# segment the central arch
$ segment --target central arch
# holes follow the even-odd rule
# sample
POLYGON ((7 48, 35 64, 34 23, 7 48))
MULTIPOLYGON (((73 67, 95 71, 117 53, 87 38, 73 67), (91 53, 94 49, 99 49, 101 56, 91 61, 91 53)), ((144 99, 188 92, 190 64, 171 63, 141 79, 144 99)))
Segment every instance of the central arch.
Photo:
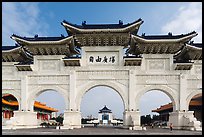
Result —
POLYGON ((128 99, 126 94, 124 94, 128 92, 124 92, 124 88, 122 88, 122 87, 118 85, 113 82, 109 82, 105 81, 107 82, 101 81, 97 81, 99 82, 91 82, 87 84, 82 88, 78 91, 78 93, 76 97, 76 106, 79 111, 80 109, 80 107, 82 99, 85 93, 89 91, 91 89, 99 86, 103 86, 108 87, 112 89, 117 92, 120 96, 123 102, 124 106, 124 110, 127 109, 128 105, 128 99))

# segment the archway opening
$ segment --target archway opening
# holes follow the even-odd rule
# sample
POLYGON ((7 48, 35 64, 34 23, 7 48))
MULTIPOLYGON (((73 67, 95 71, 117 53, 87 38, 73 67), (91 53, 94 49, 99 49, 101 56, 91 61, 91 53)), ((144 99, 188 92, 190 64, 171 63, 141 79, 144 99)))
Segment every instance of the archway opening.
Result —
POLYGON ((173 107, 171 98, 164 92, 159 90, 151 90, 149 91, 148 91, 141 97, 140 102, 141 123, 141 125, 149 127, 156 127, 167 126, 167 122, 169 121, 169 113, 173 111, 173 107))
POLYGON ((35 100, 33 107, 34 112, 37 112, 37 115, 38 125, 42 125, 46 123, 49 123, 49 125, 53 125, 55 126, 59 124, 63 124, 65 105, 65 101, 62 95, 58 92, 54 90, 45 90, 38 94, 35 100))
POLYGON ((189 108, 187 109, 190 111, 194 111, 194 116, 197 120, 202 122, 202 93, 198 94, 197 94, 191 98, 190 103, 188 105, 189 108))
POLYGON ((3 94, 2 97, 2 120, 3 124, 12 117, 14 116, 14 111, 17 111, 19 108, 19 104, 17 99, 14 95, 7 93, 9 94, 3 94))
POLYGON ((109 87, 105 86, 97 86, 88 90, 83 96, 81 103, 80 108, 82 115, 82 122, 81 120, 82 125, 87 126, 122 126, 123 124, 123 116, 124 108, 125 108, 123 99, 121 97, 117 91, 109 87))

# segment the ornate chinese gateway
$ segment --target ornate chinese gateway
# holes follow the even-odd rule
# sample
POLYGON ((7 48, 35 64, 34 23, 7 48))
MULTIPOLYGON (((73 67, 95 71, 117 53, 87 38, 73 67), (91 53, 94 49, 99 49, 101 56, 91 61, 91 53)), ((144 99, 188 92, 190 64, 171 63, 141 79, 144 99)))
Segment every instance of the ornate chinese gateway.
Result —
POLYGON ((202 93, 202 44, 194 43, 190 40, 198 34, 195 31, 187 34, 173 35, 170 33, 166 35, 148 35, 142 34, 140 37, 137 33, 144 20, 138 18, 135 22, 124 24, 120 20, 118 24, 87 24, 84 22, 80 25, 72 24, 66 21, 61 22, 69 36, 51 37, 40 37, 37 35, 33 37, 22 37, 14 34, 10 37, 16 41, 16 46, 2 46, 2 95, 9 93, 15 96, 19 103, 19 109, 13 113, 16 120, 16 127, 23 128, 37 127, 37 120, 36 113, 33 109, 35 99, 41 93, 51 89, 56 91, 63 95, 66 105, 66 109, 64 113, 64 124, 63 128, 67 129, 74 128, 81 128, 81 117, 80 106, 83 95, 92 88, 98 86, 107 86, 118 92, 122 99, 124 104, 123 123, 124 128, 133 127, 134 130, 141 130, 140 119, 139 101, 142 95, 151 90, 159 90, 167 94, 172 101, 173 107, 173 111, 169 117, 169 123, 173 123, 175 129, 190 129, 199 130, 201 122, 194 118, 193 111, 189 111, 189 103, 193 96, 202 93))

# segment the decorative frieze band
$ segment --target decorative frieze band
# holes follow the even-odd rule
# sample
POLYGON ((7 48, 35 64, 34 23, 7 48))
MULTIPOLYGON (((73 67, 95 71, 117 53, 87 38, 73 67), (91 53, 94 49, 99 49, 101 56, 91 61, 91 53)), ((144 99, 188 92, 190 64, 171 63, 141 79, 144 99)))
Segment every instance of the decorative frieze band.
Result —
POLYGON ((77 74, 77 79, 128 79, 128 71, 120 70, 99 70, 101 71, 97 70, 93 70, 95 71, 78 71, 77 74))
POLYGON ((69 76, 67 75, 63 76, 55 75, 45 75, 43 76, 29 76, 28 79, 28 84, 32 85, 37 84, 69 84, 69 76))
POLYGON ((195 68, 194 69, 196 74, 202 74, 202 66, 194 66, 195 68))
POLYGON ((40 67, 39 65, 40 70, 45 71, 59 71, 60 67, 60 66, 59 62, 60 64, 59 60, 39 60, 39 63, 40 67))
POLYGON ((190 89, 202 89, 202 79, 188 79, 187 82, 187 88, 190 89))
POLYGON ((147 63, 149 63, 149 70, 164 70, 165 68, 165 60, 151 60, 147 63))
POLYGON ((139 84, 179 84, 179 76, 177 75, 136 75, 136 83, 139 84))
POLYGON ((118 34, 110 34, 106 33, 108 34, 91 34, 77 35, 76 38, 79 44, 83 46, 114 46, 119 45, 123 46, 127 44, 128 44, 129 40, 129 35, 120 33, 118 34))
POLYGON ((2 89, 16 89, 14 90, 18 89, 21 89, 21 81, 19 80, 3 80, 2 83, 2 89))
POLYGON ((2 75, 13 75, 14 73, 14 67, 12 66, 3 66, 2 69, 2 75))

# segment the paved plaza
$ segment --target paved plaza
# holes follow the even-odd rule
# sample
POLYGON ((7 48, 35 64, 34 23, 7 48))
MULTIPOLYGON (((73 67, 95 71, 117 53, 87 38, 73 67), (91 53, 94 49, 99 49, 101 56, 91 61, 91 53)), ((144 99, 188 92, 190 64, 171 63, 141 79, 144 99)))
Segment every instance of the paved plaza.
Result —
POLYGON ((202 132, 200 131, 179 130, 175 130, 171 131, 169 129, 153 128, 155 129, 148 128, 145 130, 137 131, 139 130, 131 130, 115 127, 83 127, 85 128, 69 130, 70 129, 62 129, 46 128, 27 129, 6 130, 2 130, 2 135, 202 135, 202 132))

